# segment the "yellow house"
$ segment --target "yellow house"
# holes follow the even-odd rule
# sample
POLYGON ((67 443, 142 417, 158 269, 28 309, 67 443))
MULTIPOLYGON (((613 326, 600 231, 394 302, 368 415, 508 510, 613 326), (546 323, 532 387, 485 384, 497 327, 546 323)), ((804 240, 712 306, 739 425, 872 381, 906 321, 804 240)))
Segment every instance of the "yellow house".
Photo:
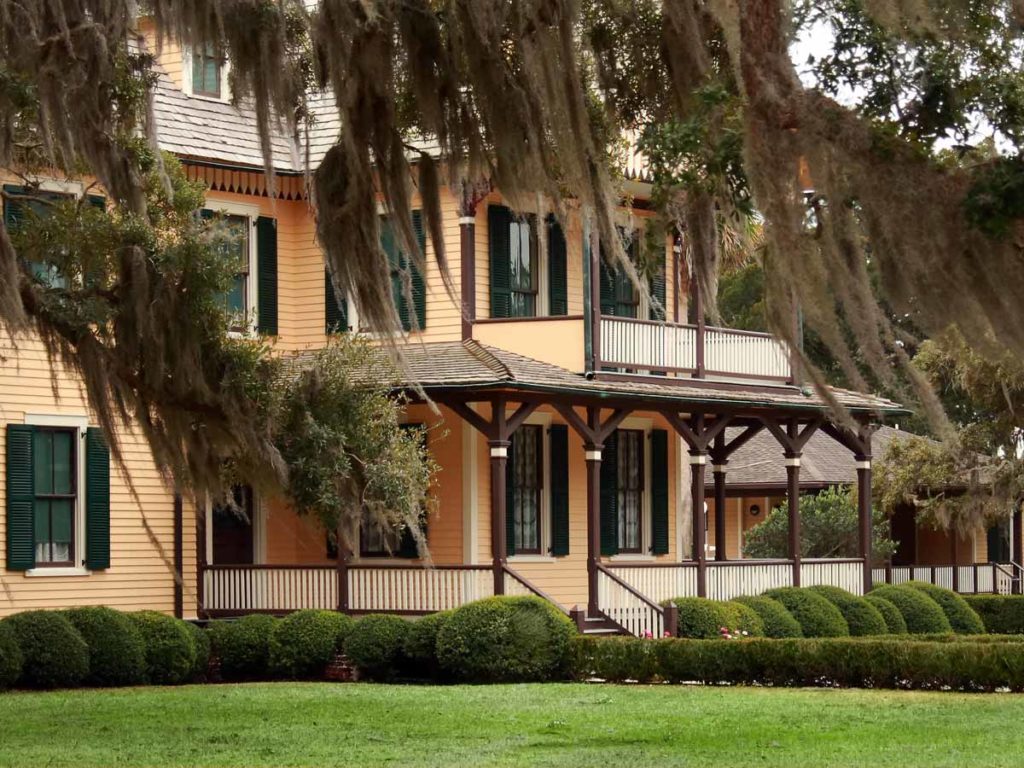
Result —
MULTIPOLYGON (((825 401, 795 379, 789 351, 770 335, 706 326, 700 298, 687 276, 678 239, 656 250, 649 297, 601 261, 601 244, 578 211, 564 223, 514 213, 495 190, 478 198, 443 197, 443 232, 456 293, 448 295, 427 243, 427 273, 413 280, 413 307, 399 307, 411 330, 402 341, 410 398, 405 420, 427 426, 428 447, 441 469, 427 526, 428 562, 391 532, 363 528, 354 551, 337 553, 318 524, 295 514, 285 500, 236 491, 245 519, 217 508, 198 510, 169 490, 140 437, 127 435, 129 477, 110 465, 77 381, 67 371, 53 371, 36 343, 0 341, 0 416, 7 430, 0 495, 7 513, 0 522, 5 561, 0 574, 0 615, 32 608, 101 603, 124 609, 153 608, 189 618, 318 608, 422 615, 493 594, 540 594, 574 615, 581 627, 660 636, 673 621, 659 601, 685 594, 724 598, 786 584, 830 583, 859 593, 871 587, 870 497, 860 493, 861 541, 857 559, 802 561, 796 538, 785 561, 744 561, 739 548, 750 497, 728 491, 730 459, 752 440, 769 436, 787 484, 769 495, 790 495, 791 529, 798 537, 801 456, 810 439, 831 440, 852 456, 860 488, 870 488, 873 424, 899 408, 885 399, 847 391, 832 392, 859 424, 854 430, 831 422, 825 401)), ((302 179, 306 150, 314 165, 338 134, 328 98, 323 100, 307 148, 276 137, 274 193, 261 171, 263 160, 251 111, 230 105, 225 61, 166 45, 160 51, 156 111, 160 144, 180 157, 190 176, 208 184, 207 208, 232 216, 248 265, 231 297, 253 326, 299 366, 335 332, 359 332, 358 307, 334 300, 302 179)), ((633 157, 626 168, 632 207, 622 210, 625 239, 639 248, 650 189, 641 160, 633 157)), ((48 182, 56 194, 82 194, 81 186, 48 182)))

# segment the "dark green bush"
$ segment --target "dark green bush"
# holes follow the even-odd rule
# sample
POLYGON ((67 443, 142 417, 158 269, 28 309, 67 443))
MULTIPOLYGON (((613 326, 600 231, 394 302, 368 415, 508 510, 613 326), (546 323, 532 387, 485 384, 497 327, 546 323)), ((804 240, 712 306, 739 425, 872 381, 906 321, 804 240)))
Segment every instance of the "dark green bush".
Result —
POLYGON ((980 617, 960 595, 950 590, 939 586, 917 581, 909 581, 906 585, 922 592, 936 602, 943 611, 954 632, 958 634, 974 635, 985 633, 985 627, 980 617))
POLYGON ((878 610, 886 625, 887 629, 887 634, 900 635, 904 635, 908 634, 907 625, 902 615, 899 610, 893 603, 878 596, 869 593, 864 599, 878 610))
POLYGON ((493 597, 471 603, 456 609, 442 627, 437 638, 438 661, 445 672, 460 679, 475 682, 512 682, 563 679, 568 673, 571 638, 577 633, 574 624, 551 603, 536 597, 493 597))
POLYGON ((411 623, 397 616, 381 614, 366 616, 357 621, 345 640, 344 649, 346 655, 363 677, 375 680, 388 680, 396 678, 404 667, 403 646, 411 623))
POLYGON ((732 632, 740 632, 752 637, 761 637, 765 635, 765 629, 763 620, 757 612, 745 603, 733 600, 722 603, 730 614, 728 626, 732 632))
POLYGON ((952 631, 950 624, 940 606, 924 593, 912 587, 904 585, 884 585, 874 588, 870 594, 889 601, 900 611, 910 634, 924 634, 947 633, 952 631))
POLYGON ((262 680, 270 678, 270 640, 278 620, 266 614, 252 614, 236 620, 227 620, 212 622, 208 625, 211 643, 211 652, 219 659, 221 676, 225 680, 237 681, 244 680, 262 680))
POLYGON ((354 619, 344 614, 326 610, 300 610, 290 614, 276 624, 270 637, 269 658, 270 667, 276 674, 287 678, 300 679, 321 677, 326 667, 332 660, 354 625, 354 619))
POLYGON ((140 632, 145 646, 146 674, 149 683, 164 685, 177 685, 188 681, 195 667, 196 655, 196 647, 187 623, 156 611, 148 610, 127 614, 140 632))
POLYGON ((799 623, 786 608, 786 607, 777 601, 763 596, 739 596, 732 601, 746 606, 756 612, 762 621, 764 636, 771 638, 785 638, 802 637, 803 633, 799 623))
POLYGON ((79 632, 89 648, 89 673, 84 682, 94 686, 119 686, 140 684, 146 680, 145 646, 139 628, 123 613, 103 606, 93 606, 70 609, 64 613, 79 632))
POLYGON ((908 638, 753 639, 727 642, 683 639, 651 640, 578 637, 573 642, 573 674, 578 679, 599 678, 614 681, 627 680, 771 685, 776 686, 831 686, 977 691, 990 691, 998 689, 1024 690, 1024 642, 976 642, 962 641, 926 642, 908 638))
POLYGON ((798 622, 805 637, 840 637, 849 635, 849 628, 841 612, 831 603, 823 597, 808 590, 795 587, 783 587, 767 591, 764 595, 781 603, 798 622))
POLYGON ((192 681, 201 682, 206 681, 211 653, 211 640, 208 632, 196 624, 189 622, 185 623, 191 635, 195 652, 195 658, 190 675, 192 681))
POLYGON ((995 634, 1024 634, 1024 595, 969 595, 964 598, 969 606, 980 616, 987 632, 995 634))
POLYGON ((37 610, 15 614, 4 620, 18 644, 22 658, 22 668, 18 683, 22 687, 46 689, 75 687, 83 682, 89 673, 89 650, 85 641, 66 616, 56 611, 37 610))
POLYGON ((451 611, 432 613, 411 623, 408 629, 403 646, 403 654, 408 666, 410 676, 428 679, 435 679, 440 676, 441 671, 437 656, 437 636, 441 629, 451 616, 451 611))
POLYGON ((726 603, 698 597, 680 597, 669 601, 678 607, 678 624, 677 637, 710 639, 721 638, 721 629, 725 627, 732 630, 739 619, 737 612, 729 607, 726 603))
POLYGON ((878 609, 862 597, 853 594, 835 586, 820 585, 807 588, 811 591, 823 597, 839 609, 847 623, 850 635, 855 636, 870 636, 887 634, 888 626, 878 609))
POLYGON ((23 663, 23 657, 13 630, 6 622, 0 621, 0 691, 6 690, 14 685, 21 675, 23 663))

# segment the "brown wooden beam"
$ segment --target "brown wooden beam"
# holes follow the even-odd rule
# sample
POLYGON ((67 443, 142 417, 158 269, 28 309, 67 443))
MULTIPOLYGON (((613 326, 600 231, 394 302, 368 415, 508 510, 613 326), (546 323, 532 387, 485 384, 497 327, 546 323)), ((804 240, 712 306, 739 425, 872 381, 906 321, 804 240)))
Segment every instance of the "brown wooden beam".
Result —
POLYGON ((464 201, 460 208, 459 228, 460 232, 461 303, 461 336, 464 341, 472 338, 476 312, 476 285, 475 264, 476 260, 475 243, 475 224, 476 200, 469 199, 464 201))
POLYGON ((697 565, 697 593, 699 597, 707 597, 707 571, 705 541, 706 537, 705 512, 704 508, 705 496, 705 486, 706 454, 702 452, 690 452, 691 476, 693 559, 697 565))
POLYGON ((174 572, 173 606, 174 616, 179 619, 183 618, 184 608, 184 598, 183 589, 184 585, 183 536, 183 500, 180 493, 175 492, 173 499, 173 550, 174 572))

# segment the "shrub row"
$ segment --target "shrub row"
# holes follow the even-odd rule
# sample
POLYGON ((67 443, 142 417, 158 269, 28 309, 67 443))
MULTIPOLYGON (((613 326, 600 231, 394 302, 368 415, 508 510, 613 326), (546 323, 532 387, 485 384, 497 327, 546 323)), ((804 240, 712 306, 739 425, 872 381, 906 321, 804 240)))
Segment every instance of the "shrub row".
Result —
POLYGON ((0 622, 0 689, 16 686, 43 689, 74 687, 78 685, 116 686, 146 683, 179 684, 196 678, 204 671, 209 652, 205 636, 190 624, 154 611, 122 613, 109 608, 95 606, 59 611, 29 611, 13 615, 0 622))
POLYGON ((577 680, 693 682, 707 684, 754 684, 780 686, 835 686, 877 688, 948 689, 968 691, 1024 690, 1024 642, 935 642, 904 638, 838 638, 773 640, 760 638, 728 642, 678 639, 655 640, 577 637, 573 643, 573 673, 577 680))
POLYGON ((969 595, 964 598, 966 603, 979 615, 987 632, 994 634, 1024 634, 1024 595, 969 595))

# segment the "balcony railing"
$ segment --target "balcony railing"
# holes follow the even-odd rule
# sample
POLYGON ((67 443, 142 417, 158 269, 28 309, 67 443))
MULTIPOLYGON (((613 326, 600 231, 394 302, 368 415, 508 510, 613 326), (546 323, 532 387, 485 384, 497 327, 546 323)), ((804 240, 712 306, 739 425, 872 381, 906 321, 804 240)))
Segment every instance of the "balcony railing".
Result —
POLYGON ((673 374, 687 374, 699 378, 706 376, 767 379, 774 381, 789 381, 792 377, 790 355, 785 346, 769 334, 740 330, 668 323, 626 318, 602 316, 600 320, 600 367, 673 374))

